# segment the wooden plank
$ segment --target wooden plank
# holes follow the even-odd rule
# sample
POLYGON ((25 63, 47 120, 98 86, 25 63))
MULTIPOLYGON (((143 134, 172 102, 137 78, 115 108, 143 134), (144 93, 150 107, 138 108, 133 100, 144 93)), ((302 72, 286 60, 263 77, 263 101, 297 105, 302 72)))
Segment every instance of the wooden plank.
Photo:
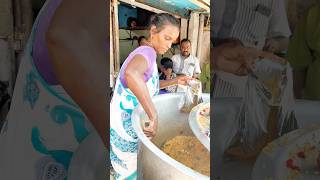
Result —
POLYGON ((183 18, 181 18, 180 34, 180 40, 185 39, 183 38, 187 38, 188 34, 188 20, 183 18))
POLYGON ((207 12, 209 13, 210 11, 210 2, 207 0, 187 0, 189 1, 203 9, 207 12))
POLYGON ((113 0, 112 3, 112 19, 113 25, 112 23, 113 40, 113 48, 114 56, 115 70, 117 73, 120 69, 120 65, 119 48, 119 29, 118 12, 118 0, 113 0))
POLYGON ((26 44, 32 29, 33 21, 33 13, 31 0, 13 0, 12 3, 13 8, 12 15, 14 23, 13 41, 12 44, 13 48, 19 53, 22 53, 26 44))
POLYGON ((12 96, 13 92, 14 84, 16 78, 16 74, 17 72, 15 68, 16 64, 15 63, 15 53, 13 48, 12 47, 14 43, 14 14, 13 9, 15 8, 12 0, 2 0, 0 4, 0 81, 8 81, 9 83, 8 91, 11 96, 12 96))
MULTIPOLYGON (((113 46, 113 33, 112 29, 113 25, 113 18, 110 18, 110 31, 109 33, 110 37, 109 41, 110 41, 109 47, 110 57, 110 87, 113 87, 114 85, 114 74, 115 70, 114 63, 113 46)), ((109 17, 112 17, 112 6, 110 6, 109 17)))
POLYGON ((0 81, 7 82, 9 82, 8 92, 12 97, 14 85, 17 73, 15 66, 15 55, 14 51, 10 45, 12 40, 4 39, 0 39, 0 81))
POLYGON ((203 38, 201 54, 201 58, 200 60, 202 64, 205 63, 210 63, 210 30, 204 30, 203 33, 203 38))
POLYGON ((197 49, 198 38, 199 24, 199 13, 195 12, 192 12, 190 16, 189 26, 188 33, 188 38, 191 42, 192 44, 192 48, 191 53, 192 55, 196 55, 197 49))
POLYGON ((22 26, 21 28, 22 22, 22 17, 21 2, 20 0, 13 0, 13 6, 14 12, 13 10, 14 26, 14 31, 17 32, 21 32, 22 26))
POLYGON ((6 38, 10 35, 12 34, 13 30, 13 25, 12 8, 12 4, 11 0, 1 0, 0 7, 0 38, 6 38))
POLYGON ((210 6, 210 0, 199 0, 204 3, 208 6, 210 6))
POLYGON ((202 14, 200 14, 199 30, 198 37, 197 49, 197 53, 196 54, 197 58, 201 60, 202 58, 203 40, 204 41, 203 37, 204 21, 204 15, 202 14))
POLYGON ((11 61, 12 63, 10 49, 8 41, 4 40, 5 39, 0 39, 0 81, 9 81, 10 79, 10 77, 11 61))
POLYGON ((27 42, 32 29, 33 21, 33 13, 32 4, 32 0, 21 0, 22 24, 21 23, 22 30, 21 34, 24 36, 20 37, 21 42, 21 46, 22 46, 20 51, 23 51, 25 46, 27 42))

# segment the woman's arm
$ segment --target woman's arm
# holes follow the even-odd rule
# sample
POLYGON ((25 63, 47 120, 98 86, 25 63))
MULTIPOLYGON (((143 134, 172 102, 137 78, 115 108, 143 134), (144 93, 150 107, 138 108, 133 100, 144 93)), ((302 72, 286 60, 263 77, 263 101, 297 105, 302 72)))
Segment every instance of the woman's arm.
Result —
POLYGON ((160 89, 163 89, 172 85, 174 85, 178 84, 178 79, 176 78, 172 79, 164 80, 160 80, 160 89))
POLYGON ((160 89, 163 89, 170 86, 179 84, 184 85, 188 84, 187 83, 187 81, 194 79, 192 77, 184 76, 179 76, 177 77, 176 77, 172 79, 164 80, 160 80, 160 89))
POLYGON ((107 109, 108 109, 107 96, 107 56, 105 44, 107 37, 106 27, 107 19, 106 2, 103 0, 63 0, 56 12, 53 18, 46 35, 47 44, 54 71, 60 83, 66 91, 79 106, 91 122, 98 132, 106 146, 109 144, 109 137, 106 130, 109 127, 107 109))
POLYGON ((128 64, 124 72, 125 79, 127 84, 127 87, 132 91, 139 101, 148 116, 150 121, 151 121, 151 125, 152 127, 155 122, 155 127, 150 129, 149 131, 144 133, 149 137, 153 137, 155 135, 157 127, 157 123, 158 115, 154 105, 149 94, 149 91, 146 84, 144 80, 144 74, 147 70, 148 66, 148 64, 145 58, 141 55, 135 55, 131 61, 128 64))

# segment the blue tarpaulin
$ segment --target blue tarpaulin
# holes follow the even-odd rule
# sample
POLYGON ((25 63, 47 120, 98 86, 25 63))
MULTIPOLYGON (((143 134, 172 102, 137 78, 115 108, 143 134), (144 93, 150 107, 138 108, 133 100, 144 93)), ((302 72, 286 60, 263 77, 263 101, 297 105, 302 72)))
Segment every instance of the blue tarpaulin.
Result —
POLYGON ((194 3, 196 1, 186 0, 136 0, 136 1, 165 11, 180 15, 180 16, 187 17, 189 16, 189 12, 192 11, 204 12, 209 13, 206 9, 202 8, 205 6, 209 7, 209 5, 205 3, 198 1, 201 5, 202 3, 202 7, 201 8, 198 4, 194 3))

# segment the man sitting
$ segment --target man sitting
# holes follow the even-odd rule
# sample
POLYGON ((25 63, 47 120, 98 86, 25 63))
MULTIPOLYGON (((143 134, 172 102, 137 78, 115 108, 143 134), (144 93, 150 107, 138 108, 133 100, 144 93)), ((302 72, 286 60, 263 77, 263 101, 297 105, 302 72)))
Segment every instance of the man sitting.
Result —
POLYGON ((201 72, 200 66, 198 58, 191 54, 190 55, 191 45, 191 41, 187 39, 183 39, 180 44, 180 54, 177 54, 172 57, 173 65, 173 71, 178 75, 186 75, 190 77, 197 78, 199 78, 199 76, 201 72))

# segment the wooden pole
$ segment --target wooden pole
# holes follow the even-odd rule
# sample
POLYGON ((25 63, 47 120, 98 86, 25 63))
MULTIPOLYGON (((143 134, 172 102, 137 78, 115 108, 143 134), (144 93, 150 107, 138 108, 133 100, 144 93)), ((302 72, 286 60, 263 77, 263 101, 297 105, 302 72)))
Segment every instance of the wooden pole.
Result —
MULTIPOLYGON (((12 68, 14 65, 14 51, 12 47, 13 37, 14 31, 13 6, 12 8, 13 3, 12 0, 1 0, 0 5, 0 81, 9 86, 6 89, 9 95, 12 97, 13 91, 14 82, 15 74, 13 77, 13 73, 12 68)), ((9 101, 7 101, 7 103, 3 105, 0 109, 0 128, 1 128, 6 117, 9 109, 9 101)))
POLYGON ((115 70, 117 73, 120 69, 120 65, 119 46, 119 28, 118 11, 118 0, 113 0, 112 3, 112 18, 111 16, 112 21, 113 43, 113 54, 115 70))
MULTIPOLYGON (((21 28, 22 22, 22 15, 21 4, 21 0, 13 0, 13 6, 14 12, 13 10, 14 26, 14 32, 16 35, 16 32, 22 32, 22 26, 21 28)), ((14 38, 16 38, 15 36, 14 38)))
POLYGON ((206 12, 210 12, 210 6, 209 8, 210 4, 210 1, 208 0, 188 0, 192 3, 195 4, 206 11, 206 12))
POLYGON ((32 0, 21 0, 21 7, 22 19, 22 23, 21 25, 22 29, 21 34, 23 36, 18 38, 21 40, 21 47, 20 51, 24 51, 23 50, 28 40, 29 36, 30 35, 33 23, 33 13, 32 4, 32 0))
POLYGON ((188 35, 188 39, 191 41, 192 45, 192 47, 191 54, 196 56, 197 50, 198 37, 199 25, 199 13, 195 12, 192 12, 190 16, 189 27, 188 35))
POLYGON ((183 38, 187 38, 188 34, 188 20, 184 18, 181 18, 181 23, 180 27, 181 25, 180 30, 180 40, 185 39, 183 38))
MULTIPOLYGON (((110 44, 109 48, 111 49, 109 49, 110 55, 110 87, 113 87, 114 85, 114 76, 115 68, 114 63, 113 46, 113 20, 111 17, 110 22, 110 44)), ((113 9, 111 5, 110 8, 110 12, 109 16, 112 17, 112 13, 113 9)))
POLYGON ((10 0, 1 0, 0 7, 0 39, 7 39, 11 34, 12 36, 13 30, 13 20, 12 1, 10 0))
POLYGON ((202 56, 203 42, 204 41, 203 38, 204 22, 204 15, 202 14, 200 14, 199 32, 198 35, 197 51, 197 55, 196 53, 197 58, 201 61, 202 60, 202 56))
POLYGON ((13 94, 13 90, 15 75, 14 66, 15 68, 15 61, 14 50, 12 46, 12 45, 14 41, 14 26, 13 5, 13 1, 9 0, 1 0, 0 7, 0 81, 9 82, 9 84, 8 91, 11 96, 13 94))

